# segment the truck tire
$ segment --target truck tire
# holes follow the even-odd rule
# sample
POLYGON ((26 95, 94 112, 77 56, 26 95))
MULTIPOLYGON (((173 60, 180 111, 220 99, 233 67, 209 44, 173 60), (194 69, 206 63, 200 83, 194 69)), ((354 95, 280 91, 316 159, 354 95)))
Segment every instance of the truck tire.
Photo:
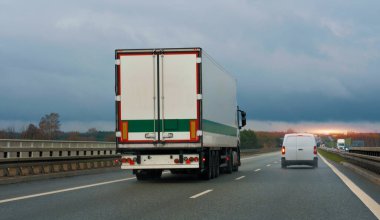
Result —
POLYGON ((144 171, 140 171, 142 170, 136 172, 136 177, 138 181, 143 181, 148 180, 148 176, 146 172, 144 171))
POLYGON ((236 172, 239 170, 239 166, 238 165, 234 165, 236 166, 233 166, 233 171, 236 172))
POLYGON ((215 164, 216 176, 217 178, 220 174, 220 160, 219 151, 216 151, 215 154, 215 164))
POLYGON ((227 162, 227 168, 226 166, 225 170, 227 174, 231 174, 232 172, 233 167, 232 166, 232 155, 231 151, 228 151, 227 155, 229 158, 229 160, 227 162))
MULTIPOLYGON (((236 164, 237 165, 233 165, 232 170, 232 171, 237 172, 239 168, 239 164, 236 164)), ((237 162, 239 163, 239 161, 237 162)), ((238 160, 239 160, 239 159, 238 158, 238 160)))
POLYGON ((206 157, 206 164, 205 164, 206 166, 204 171, 199 173, 199 177, 204 180, 210 180, 212 177, 212 162, 211 151, 208 151, 208 153, 206 157))
POLYGON ((216 174, 215 161, 216 163, 215 156, 215 151, 211 151, 211 178, 215 178, 216 174))

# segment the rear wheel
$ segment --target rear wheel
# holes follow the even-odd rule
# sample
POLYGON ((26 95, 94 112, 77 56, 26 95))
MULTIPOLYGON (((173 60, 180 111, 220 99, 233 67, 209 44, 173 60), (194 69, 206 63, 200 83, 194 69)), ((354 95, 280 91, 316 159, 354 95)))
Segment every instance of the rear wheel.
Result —
POLYGON ((212 177, 212 156, 211 151, 208 151, 208 153, 206 159, 206 164, 205 164, 206 166, 204 171, 199 174, 200 177, 204 180, 210 180, 212 177))
POLYGON ((216 174, 215 163, 215 151, 211 151, 211 178, 215 178, 216 174))
MULTIPOLYGON (((239 155, 237 155, 237 161, 233 161, 232 171, 236 172, 237 170, 238 172, 239 166, 239 155)), ((233 153, 232 154, 233 156, 233 153)))
POLYGON ((287 168, 286 162, 283 158, 281 161, 281 168, 287 168))
POLYGON ((233 167, 232 166, 232 155, 230 150, 227 155, 228 159, 227 162, 227 166, 225 170, 226 170, 226 173, 231 174, 232 172, 233 167))
POLYGON ((318 159, 316 158, 314 158, 313 165, 314 168, 318 168, 318 159))
POLYGON ((215 154, 215 173, 216 173, 215 177, 218 177, 220 174, 220 162, 219 151, 216 151, 215 154))

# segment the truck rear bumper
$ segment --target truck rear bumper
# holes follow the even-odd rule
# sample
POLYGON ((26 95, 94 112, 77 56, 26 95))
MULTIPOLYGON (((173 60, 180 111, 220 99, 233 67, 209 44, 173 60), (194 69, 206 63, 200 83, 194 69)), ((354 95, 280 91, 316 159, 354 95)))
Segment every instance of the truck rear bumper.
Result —
POLYGON ((122 155, 121 160, 122 162, 121 169, 126 169, 130 170, 139 169, 196 169, 200 167, 199 156, 198 154, 184 154, 181 161, 180 155, 176 155, 170 154, 172 155, 139 155, 140 159, 135 155, 122 155))

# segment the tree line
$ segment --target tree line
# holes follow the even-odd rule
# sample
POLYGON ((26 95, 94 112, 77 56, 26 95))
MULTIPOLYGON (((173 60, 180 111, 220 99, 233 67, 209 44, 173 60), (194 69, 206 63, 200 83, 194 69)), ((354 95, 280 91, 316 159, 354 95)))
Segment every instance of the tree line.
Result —
POLYGON ((9 127, 6 129, 0 130, 0 139, 21 139, 44 140, 59 140, 82 141, 115 141, 115 136, 113 131, 99 131, 95 128, 91 128, 86 132, 80 132, 76 131, 64 132, 60 130, 61 126, 60 117, 58 113, 52 113, 42 116, 38 124, 38 125, 31 123, 22 129, 21 132, 17 132, 14 127, 9 127))
POLYGON ((286 132, 264 132, 260 131, 256 132, 252 130, 248 129, 249 130, 244 130, 240 132, 240 136, 241 146, 242 149, 246 149, 267 148, 274 148, 279 147, 282 143, 282 138, 284 137, 285 133, 286 132))

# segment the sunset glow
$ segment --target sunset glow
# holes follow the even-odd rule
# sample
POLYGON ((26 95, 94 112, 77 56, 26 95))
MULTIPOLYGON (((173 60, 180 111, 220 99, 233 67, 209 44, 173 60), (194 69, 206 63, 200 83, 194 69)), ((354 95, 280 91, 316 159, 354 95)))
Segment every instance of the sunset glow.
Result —
POLYGON ((249 120, 247 124, 250 129, 257 131, 285 131, 303 132, 319 134, 342 134, 354 132, 358 133, 363 132, 373 132, 377 133, 380 132, 380 123, 374 122, 351 122, 353 123, 345 122, 292 122, 270 121, 249 120))

